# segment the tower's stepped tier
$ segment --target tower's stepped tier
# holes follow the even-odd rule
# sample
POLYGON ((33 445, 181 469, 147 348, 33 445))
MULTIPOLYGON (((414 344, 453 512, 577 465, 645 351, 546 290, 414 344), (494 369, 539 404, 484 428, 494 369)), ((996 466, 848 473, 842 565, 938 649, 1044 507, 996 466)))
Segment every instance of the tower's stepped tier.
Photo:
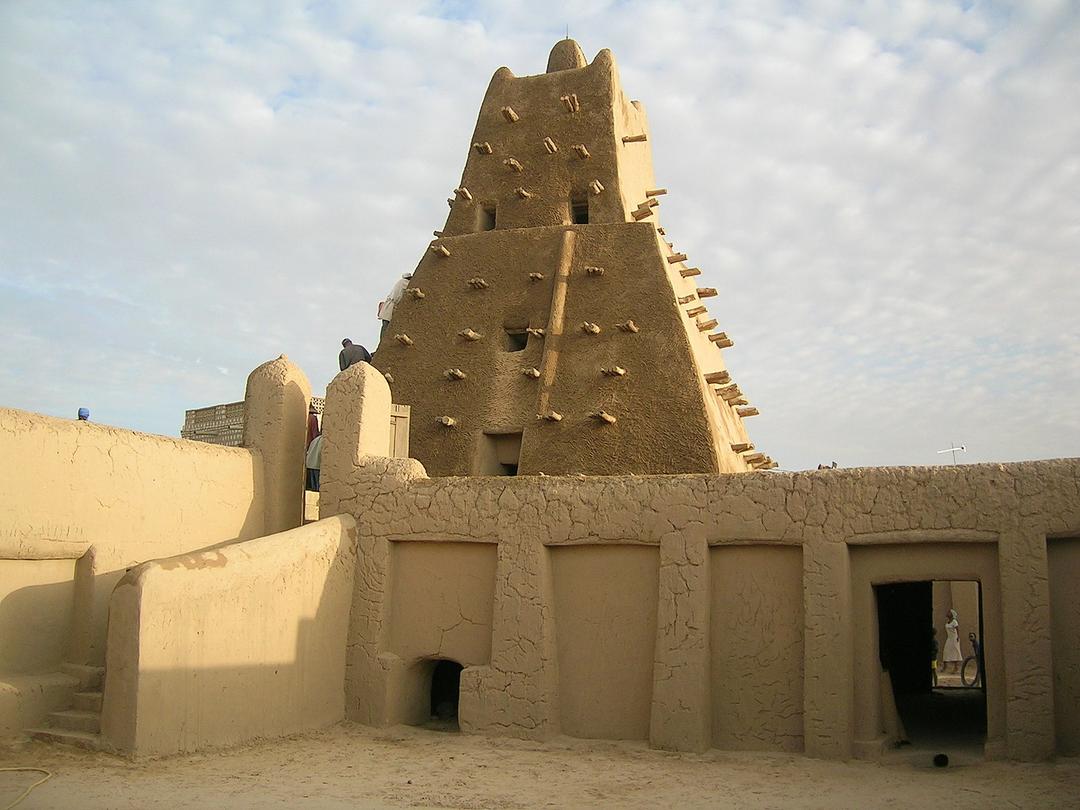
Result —
POLYGON ((678 284, 694 288, 666 259, 652 225, 628 223, 493 231, 438 240, 450 254, 427 252, 409 286, 424 293, 422 299, 408 293, 395 312, 392 328, 376 354, 374 365, 390 375, 395 399, 412 403, 411 451, 433 475, 478 474, 485 434, 523 434, 518 473, 587 474, 741 471, 750 468, 726 445, 746 440, 739 416, 710 390, 703 374, 722 368, 719 351, 706 341, 716 360, 711 368, 699 369, 690 340, 701 333, 677 304, 678 284), (613 424, 596 415, 601 411, 615 418, 613 424), (452 418, 454 425, 442 424, 440 417, 452 418))
POLYGON ((448 220, 423 257, 373 362, 390 377, 395 400, 413 405, 411 450, 432 475, 532 473, 564 474, 681 473, 739 472, 776 465, 749 442, 741 420, 755 413, 725 369, 720 350, 732 345, 702 300, 718 291, 699 287, 699 271, 665 241, 656 217, 663 190, 654 183, 645 108, 622 93, 614 57, 605 49, 589 65, 577 44, 567 39, 554 46, 546 74, 518 78, 504 67, 494 74, 481 107, 460 185, 452 191, 448 220))

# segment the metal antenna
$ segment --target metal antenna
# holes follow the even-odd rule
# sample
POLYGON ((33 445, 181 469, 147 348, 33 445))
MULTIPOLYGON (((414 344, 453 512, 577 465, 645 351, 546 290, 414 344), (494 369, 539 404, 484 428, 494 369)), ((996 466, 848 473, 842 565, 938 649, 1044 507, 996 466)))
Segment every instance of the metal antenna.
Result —
POLYGON ((938 454, 947 453, 952 453, 952 463, 956 465, 956 452, 966 452, 966 445, 957 445, 954 441, 952 447, 937 451, 938 454))

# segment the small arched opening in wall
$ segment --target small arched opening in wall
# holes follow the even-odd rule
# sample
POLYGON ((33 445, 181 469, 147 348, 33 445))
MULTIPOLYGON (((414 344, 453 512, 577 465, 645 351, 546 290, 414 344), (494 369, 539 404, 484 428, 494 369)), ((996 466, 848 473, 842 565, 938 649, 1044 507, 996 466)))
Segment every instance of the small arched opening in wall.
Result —
POLYGON ((430 659, 429 664, 431 672, 429 683, 429 706, 430 710, 428 727, 446 731, 459 731, 458 713, 461 675, 464 666, 452 659, 430 659))

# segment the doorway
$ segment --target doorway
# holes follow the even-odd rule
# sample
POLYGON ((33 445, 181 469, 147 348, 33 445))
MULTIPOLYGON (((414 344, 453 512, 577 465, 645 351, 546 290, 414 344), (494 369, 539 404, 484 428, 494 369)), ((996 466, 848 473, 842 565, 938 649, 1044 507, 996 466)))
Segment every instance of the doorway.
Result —
POLYGON ((434 662, 431 676, 430 695, 430 720, 429 727, 447 731, 459 731, 458 713, 462 665, 454 661, 446 659, 439 659, 434 662))
POLYGON ((874 585, 877 608, 879 657, 882 668, 888 672, 901 725, 900 737, 918 748, 982 748, 986 738, 986 678, 982 674, 982 655, 976 658, 968 640, 968 632, 982 640, 981 586, 975 581, 939 581, 925 580, 874 585), (946 627, 948 610, 957 610, 957 625, 946 627), (969 662, 955 661, 957 646, 969 662), (971 683, 965 686, 960 676, 967 670, 971 683), (950 658, 945 672, 944 658, 950 658))

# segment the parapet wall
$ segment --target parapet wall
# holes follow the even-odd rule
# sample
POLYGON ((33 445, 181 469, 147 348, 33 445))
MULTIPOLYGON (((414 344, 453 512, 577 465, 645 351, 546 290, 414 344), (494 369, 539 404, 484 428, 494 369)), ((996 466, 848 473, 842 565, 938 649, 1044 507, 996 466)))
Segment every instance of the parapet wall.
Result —
MULTIPOLYGON (((55 672, 66 654, 77 562, 93 547, 93 570, 83 572, 100 586, 99 599, 103 599, 126 567, 155 557, 165 557, 225 540, 258 536, 264 532, 260 458, 250 450, 219 447, 12 410, 0 410, 0 457, 18 461, 0 466, 0 572, 0 673, 55 672)), ((91 637, 80 640, 91 659, 80 663, 103 663, 105 602, 95 601, 99 609, 90 629, 91 637)))
MULTIPOLYGON (((1077 595, 1055 586, 1053 623, 1049 583, 1075 581, 1075 537, 1080 536, 1080 459, 934 468, 881 468, 782 474, 428 479, 419 464, 372 455, 381 442, 355 433, 326 448, 322 513, 348 512, 357 519, 360 549, 347 662, 346 711, 349 718, 376 725, 411 722, 426 711, 424 684, 435 658, 462 663, 460 719, 463 730, 537 738, 563 733, 586 737, 649 739, 653 746, 691 751, 714 747, 797 751, 828 758, 875 757, 887 743, 873 586, 895 581, 974 580, 982 583, 989 756, 1039 760, 1055 752, 1055 734, 1074 741, 1080 708, 1055 699, 1055 694, 1077 694, 1077 667, 1059 634, 1076 633, 1077 595)), ((390 397, 383 377, 365 364, 338 375, 328 394, 327 419, 342 424, 378 421, 390 397)))
POLYGON ((128 567, 139 563, 299 526, 303 501, 303 459, 309 386, 302 372, 282 356, 255 369, 249 377, 245 406, 248 434, 245 448, 222 447, 0 408, 0 456, 6 463, 0 469, 0 674, 0 738, 18 733, 70 699, 70 687, 58 673, 63 663, 103 667, 109 593, 128 567), (52 690, 48 700, 38 699, 45 688, 52 690))
POLYGON ((355 523, 344 515, 212 551, 183 555, 141 565, 124 576, 112 597, 102 731, 107 747, 130 754, 160 755, 234 744, 262 737, 277 737, 331 724, 344 716, 344 676, 346 633, 355 564, 355 523))

